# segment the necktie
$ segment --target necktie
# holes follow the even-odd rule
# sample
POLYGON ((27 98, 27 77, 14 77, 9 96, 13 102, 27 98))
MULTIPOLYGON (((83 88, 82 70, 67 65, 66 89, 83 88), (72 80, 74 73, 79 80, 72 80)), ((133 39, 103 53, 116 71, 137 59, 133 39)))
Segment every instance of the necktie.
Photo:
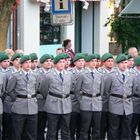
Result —
POLYGON ((94 80, 94 72, 91 72, 91 75, 94 80))
POLYGON ((26 77, 26 79, 29 80, 29 74, 27 72, 26 77))
POLYGON ((125 81, 125 76, 126 75, 122 74, 123 82, 125 81))
POLYGON ((59 75, 63 83, 63 78, 62 73, 59 73, 59 75))

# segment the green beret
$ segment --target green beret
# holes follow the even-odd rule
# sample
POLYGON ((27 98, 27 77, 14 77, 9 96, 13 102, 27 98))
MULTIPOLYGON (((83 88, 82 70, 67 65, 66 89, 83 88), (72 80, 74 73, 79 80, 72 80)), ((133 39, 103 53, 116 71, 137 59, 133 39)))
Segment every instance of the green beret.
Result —
POLYGON ((32 61, 33 61, 37 59, 38 59, 38 57, 36 53, 32 53, 30 54, 31 60, 32 61))
POLYGON ((50 55, 52 60, 54 59, 54 56, 52 55, 50 55))
POLYGON ((101 60, 104 62, 109 59, 114 57, 113 56, 111 53, 106 53, 102 56, 101 60))
POLYGON ((20 53, 16 53, 12 56, 11 61, 13 61, 17 58, 21 58, 22 56, 22 54, 20 53))
POLYGON ((135 58, 134 61, 134 62, 136 66, 140 66, 140 56, 139 56, 135 58))
POLYGON ((61 53, 62 54, 57 55, 54 59, 54 64, 56 64, 62 59, 66 59, 65 55, 61 53))
POLYGON ((44 63, 47 59, 52 59, 52 56, 48 54, 44 54, 40 59, 40 63, 44 63))
POLYGON ((61 55, 64 55, 65 58, 70 58, 70 55, 67 53, 62 52, 61 55))
POLYGON ((99 56, 101 55, 97 53, 93 53, 95 54, 97 59, 98 59, 102 58, 99 56))
POLYGON ((0 55, 0 62, 1 62, 5 60, 9 59, 9 57, 7 53, 5 52, 1 52, 0 55))
POLYGON ((31 60, 31 57, 28 55, 23 55, 20 60, 20 64, 23 64, 25 61, 30 60, 31 60))
POLYGON ((97 55, 95 54, 90 54, 85 57, 85 61, 88 62, 92 60, 93 59, 97 59, 97 55))
POLYGON ((127 56, 124 54, 119 54, 116 58, 116 63, 119 63, 123 61, 127 60, 127 56))
POLYGON ((134 58, 130 55, 127 55, 128 60, 129 59, 134 58))
POLYGON ((77 53, 74 57, 73 62, 74 62, 80 59, 84 59, 85 57, 85 55, 81 53, 77 53))

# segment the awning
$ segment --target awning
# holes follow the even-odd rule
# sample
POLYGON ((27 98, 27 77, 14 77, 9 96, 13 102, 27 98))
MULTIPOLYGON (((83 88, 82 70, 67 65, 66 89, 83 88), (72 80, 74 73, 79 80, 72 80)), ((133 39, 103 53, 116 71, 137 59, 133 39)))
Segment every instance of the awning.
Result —
POLYGON ((118 16, 121 17, 129 17, 136 18, 140 18, 140 0, 131 0, 129 4, 124 8, 118 16))

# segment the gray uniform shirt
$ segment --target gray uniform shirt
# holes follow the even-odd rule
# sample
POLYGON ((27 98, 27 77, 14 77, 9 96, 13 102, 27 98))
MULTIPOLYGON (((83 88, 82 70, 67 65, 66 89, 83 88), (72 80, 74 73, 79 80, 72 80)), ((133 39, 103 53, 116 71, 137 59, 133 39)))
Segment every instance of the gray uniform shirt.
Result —
POLYGON ((17 95, 32 95, 36 94, 36 90, 38 85, 37 80, 37 79, 36 75, 32 72, 30 70, 29 74, 29 78, 28 81, 25 75, 25 73, 22 69, 21 71, 15 73, 9 78, 7 86, 7 92, 10 97, 14 100, 14 102, 12 106, 11 111, 17 114, 25 114, 30 115, 37 114, 38 110, 37 100, 36 97, 32 98, 18 98, 17 95))
POLYGON ((132 76, 131 73, 127 71, 125 73, 125 80, 124 82, 121 73, 117 68, 115 71, 107 75, 106 74, 105 88, 104 92, 108 97, 109 95, 109 102, 108 106, 109 108, 109 112, 114 114, 121 115, 128 115, 133 113, 133 109, 132 98, 120 98, 112 96, 110 95, 113 94, 120 95, 124 97, 128 96, 132 96, 133 92, 134 80, 133 74, 132 76))
POLYGON ((84 111, 102 111, 102 101, 103 87, 104 89, 103 82, 103 78, 101 73, 100 73, 96 70, 94 70, 94 78, 92 77, 91 72, 90 70, 86 68, 84 72, 81 73, 77 80, 77 82, 75 86, 75 93, 78 93, 80 95, 82 93, 84 93, 89 94, 94 96, 92 97, 83 96, 79 96, 80 104, 80 109, 84 111), (98 94, 99 94, 101 95, 97 97, 93 97, 98 94))
MULTIPOLYGON (((38 84, 39 88, 38 86, 38 91, 40 91, 40 86, 42 81, 47 75, 51 70, 52 69, 48 70, 48 71, 43 68, 40 68, 37 73, 38 79, 39 86, 38 84)), ((40 92, 37 96, 38 104, 38 111, 44 111, 44 105, 46 100, 44 99, 41 93, 40 92)))
POLYGON ((40 88, 40 92, 46 100, 44 108, 44 112, 45 111, 49 113, 58 114, 66 114, 71 113, 72 109, 71 100, 70 96, 67 98, 61 98, 55 97, 51 95, 48 94, 49 92, 60 95, 68 95, 70 93, 71 83, 71 76, 70 72, 64 70, 63 73, 63 82, 61 79, 56 69, 54 68, 51 72, 47 74, 47 76, 42 82, 40 88))
POLYGON ((78 94, 74 92, 75 86, 75 85, 80 74, 80 73, 84 71, 84 69, 80 70, 80 71, 75 68, 77 67, 74 67, 74 68, 70 70, 72 76, 71 89, 72 94, 70 94, 72 102, 72 112, 80 112, 80 105, 77 95, 78 94))
POLYGON ((3 106, 1 98, 5 92, 6 84, 6 75, 2 72, 0 72, 0 114, 4 113, 3 112, 3 106))

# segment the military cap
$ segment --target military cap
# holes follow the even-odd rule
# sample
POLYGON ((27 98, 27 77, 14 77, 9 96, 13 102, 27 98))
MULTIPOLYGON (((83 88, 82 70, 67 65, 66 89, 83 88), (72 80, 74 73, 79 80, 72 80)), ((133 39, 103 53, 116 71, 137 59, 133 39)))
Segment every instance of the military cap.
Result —
POLYGON ((52 60, 54 59, 54 56, 52 55, 50 55, 52 60))
POLYGON ((20 64, 23 64, 25 61, 30 60, 31 60, 31 57, 28 55, 23 55, 20 60, 20 64))
POLYGON ((0 55, 0 62, 1 62, 5 60, 9 59, 9 57, 7 53, 5 52, 1 52, 0 55))
POLYGON ((85 55, 81 53, 77 53, 74 57, 73 62, 74 62, 80 59, 84 59, 85 57, 85 55))
POLYGON ((134 61, 134 62, 136 66, 140 66, 140 56, 139 56, 135 58, 134 61))
POLYGON ((127 55, 128 60, 129 59, 134 58, 130 55, 127 55))
POLYGON ((12 56, 11 61, 13 61, 17 58, 21 58, 23 55, 19 53, 16 53, 12 56))
POLYGON ((57 64, 61 59, 65 59, 66 58, 64 54, 60 53, 62 54, 57 55, 54 59, 54 64, 57 64))
POLYGON ((40 63, 44 63, 47 59, 52 59, 51 55, 47 54, 44 54, 40 59, 40 63))
POLYGON ((70 55, 67 53, 62 52, 61 55, 64 55, 65 58, 70 58, 70 55))
POLYGON ((104 62, 109 59, 114 57, 113 56, 111 53, 106 53, 102 56, 101 60, 104 62))
POLYGON ((95 54, 97 59, 98 59, 102 58, 99 56, 101 55, 97 53, 93 53, 95 54))
POLYGON ((31 61, 38 59, 38 57, 36 53, 31 53, 30 56, 31 57, 31 61))
POLYGON ((93 59, 97 59, 97 55, 95 54, 90 54, 85 57, 85 61, 88 62, 92 60, 93 59))
POLYGON ((119 63, 123 61, 127 60, 127 56, 124 54, 119 54, 116 58, 116 63, 119 63))

